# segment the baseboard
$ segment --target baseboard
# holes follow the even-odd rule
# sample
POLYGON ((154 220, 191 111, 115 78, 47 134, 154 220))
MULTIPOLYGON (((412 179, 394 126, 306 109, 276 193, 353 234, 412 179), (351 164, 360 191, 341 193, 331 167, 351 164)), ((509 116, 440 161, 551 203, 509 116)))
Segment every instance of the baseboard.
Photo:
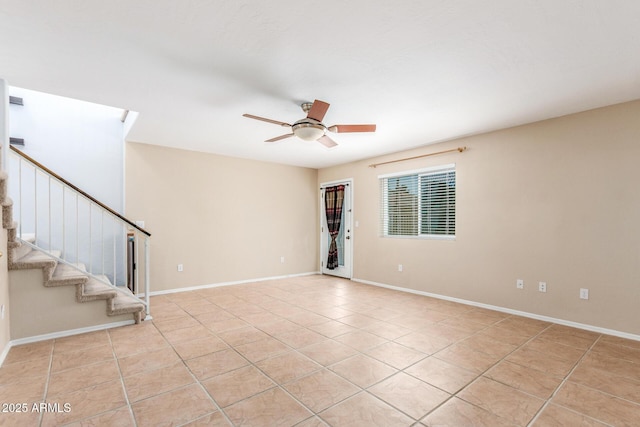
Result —
MULTIPOLYGON (((154 296, 199 290, 220 287, 259 282, 306 276, 321 274, 317 270, 315 272, 309 272, 278 276, 260 278, 226 282, 222 282, 211 284, 200 285, 182 288, 178 288, 166 290, 150 292, 150 296, 154 296)), ((144 298, 144 295, 140 296, 144 298)))
POLYGON ((351 278, 352 281, 370 285, 399 291, 458 303, 487 309, 553 323, 585 330, 637 341, 640 341, 640 335, 637 335, 624 332, 571 321, 507 308, 448 296, 385 284, 357 278, 351 278))
POLYGON ((10 341, 10 345, 14 346, 42 341, 75 335, 118 327, 130 325, 135 323, 134 320, 129 320, 125 321, 122 321, 110 323, 87 327, 39 335, 30 337, 22 338, 10 341))
POLYGON ((1 368, 9 352, 12 347, 12 342, 10 341, 6 344, 4 349, 0 355, 0 366, 1 368))

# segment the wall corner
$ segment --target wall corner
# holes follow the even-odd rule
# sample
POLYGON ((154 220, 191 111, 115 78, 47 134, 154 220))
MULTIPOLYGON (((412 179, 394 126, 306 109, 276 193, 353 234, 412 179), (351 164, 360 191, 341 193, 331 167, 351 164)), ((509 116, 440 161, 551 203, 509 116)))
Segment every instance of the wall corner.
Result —
MULTIPOLYGON (((0 367, 3 362, 10 344, 9 292, 7 254, 7 232, 3 227, 0 231, 0 263, 0 310, 1 314, 0 319, 0 367)), ((5 80, 0 79, 0 145, 1 149, 0 154, 0 179, 3 179, 1 172, 6 171, 7 157, 9 142, 9 87, 5 80)), ((0 186, 6 186, 6 182, 0 182, 0 186)), ((5 200, 0 200, 1 203, 5 200)))

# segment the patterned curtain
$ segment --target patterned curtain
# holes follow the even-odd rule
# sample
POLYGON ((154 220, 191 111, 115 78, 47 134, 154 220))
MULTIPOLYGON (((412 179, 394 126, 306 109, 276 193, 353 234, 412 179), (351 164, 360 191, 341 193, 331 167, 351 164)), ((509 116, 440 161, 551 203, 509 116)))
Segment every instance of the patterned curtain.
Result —
POLYGON ((345 186, 343 185, 337 185, 339 186, 327 187, 325 190, 325 206, 327 225, 331 240, 328 252, 327 269, 333 270, 339 266, 338 257, 338 250, 336 240, 340 230, 345 186))

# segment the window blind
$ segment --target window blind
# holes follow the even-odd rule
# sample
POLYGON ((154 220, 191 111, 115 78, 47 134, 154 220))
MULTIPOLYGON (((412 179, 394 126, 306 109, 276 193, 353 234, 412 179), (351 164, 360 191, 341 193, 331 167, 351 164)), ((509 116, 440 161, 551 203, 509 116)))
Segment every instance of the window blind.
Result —
POLYGON ((380 223, 382 236, 434 237, 455 237, 456 187, 456 181, 455 166, 451 167, 380 177, 381 202, 380 207, 380 223))

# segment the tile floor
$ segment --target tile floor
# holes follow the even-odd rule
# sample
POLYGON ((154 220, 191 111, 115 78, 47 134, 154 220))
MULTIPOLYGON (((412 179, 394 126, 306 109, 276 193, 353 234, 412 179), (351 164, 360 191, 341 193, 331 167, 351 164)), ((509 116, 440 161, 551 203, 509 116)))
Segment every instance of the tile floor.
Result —
POLYGON ((410 426, 640 426, 640 343, 468 306, 365 285, 326 276, 310 276, 152 297, 154 320, 143 324, 14 347, 0 370, 0 401, 5 411, 16 411, 16 404, 27 403, 27 413, 0 412, 0 426, 154 426, 167 425, 212 426, 410 426), (34 403, 49 402, 49 410, 32 411, 34 403))

